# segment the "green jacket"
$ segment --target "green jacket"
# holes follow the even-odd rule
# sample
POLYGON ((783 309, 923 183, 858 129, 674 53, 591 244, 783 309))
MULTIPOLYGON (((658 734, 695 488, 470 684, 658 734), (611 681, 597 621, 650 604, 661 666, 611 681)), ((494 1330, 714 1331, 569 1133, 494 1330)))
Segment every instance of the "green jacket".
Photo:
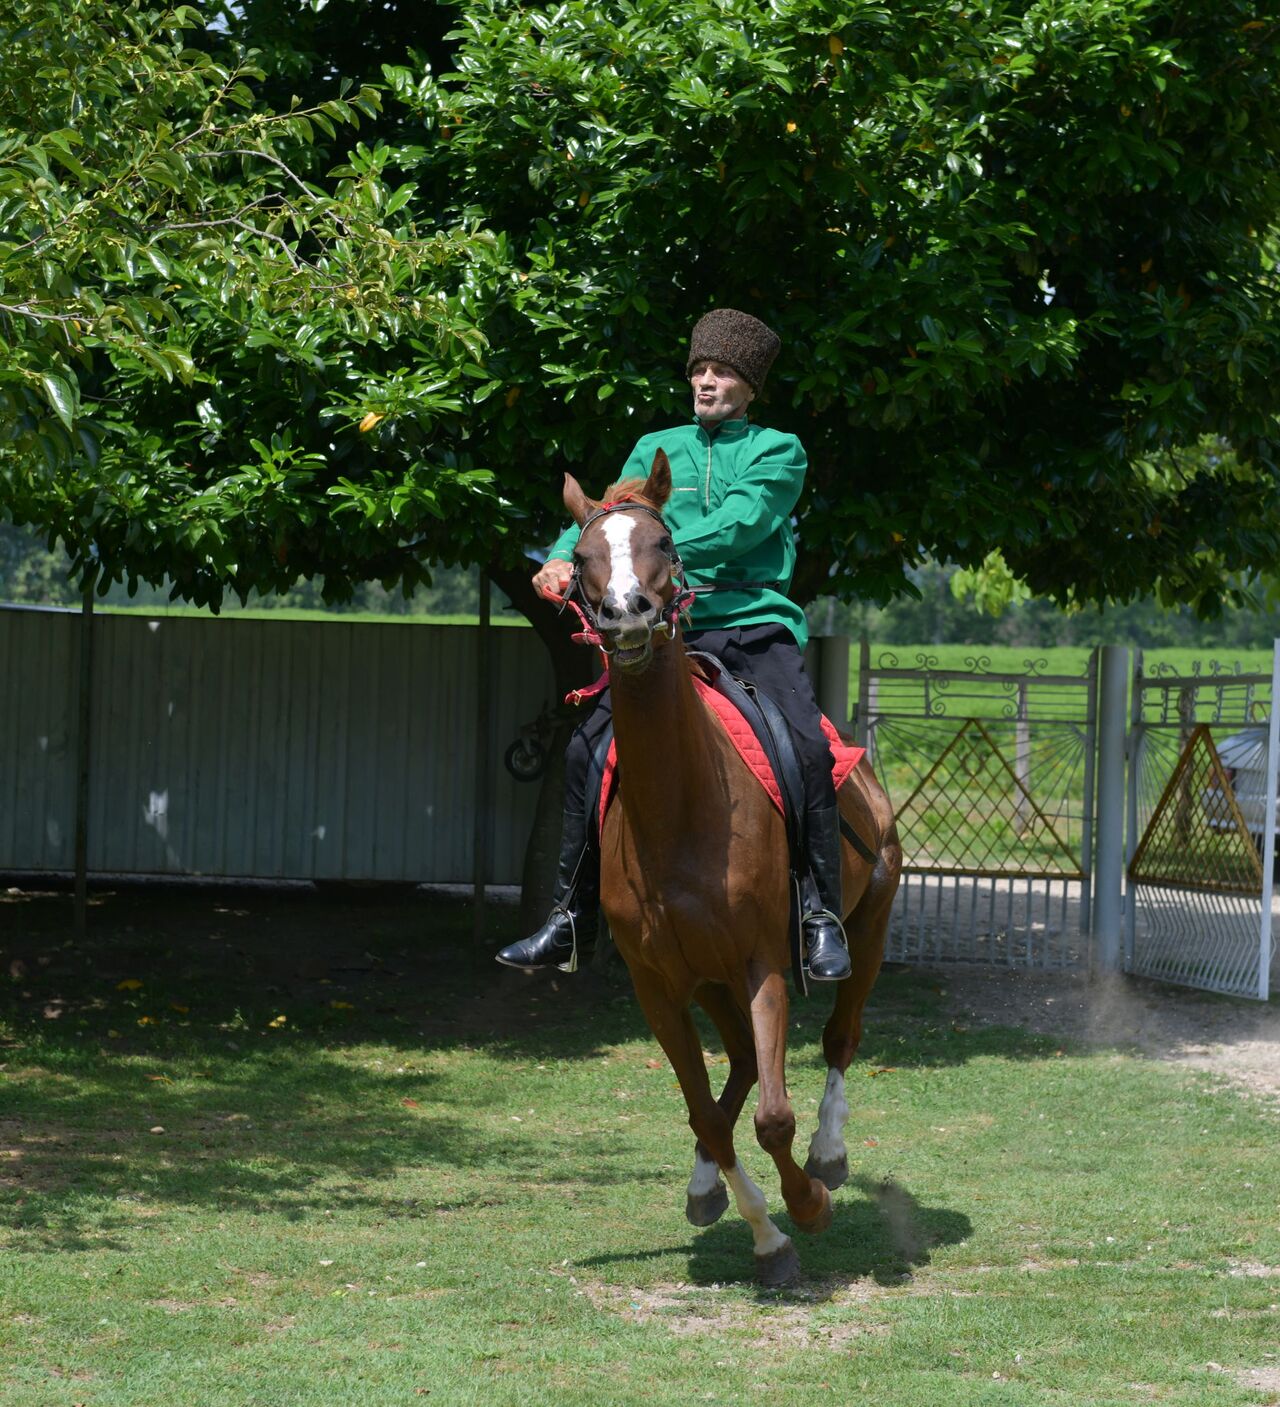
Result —
MULTIPOLYGON (((725 422, 709 432, 696 422, 642 436, 625 464, 620 478, 647 477, 657 449, 665 449, 671 465, 673 492, 663 512, 692 586, 713 584, 717 579, 775 584, 758 591, 719 590, 697 595, 689 630, 722 629, 771 623, 785 625, 803 651, 808 635, 804 612, 786 596, 794 572, 796 552, 790 519, 800 494, 807 466, 806 455, 797 437, 750 423, 745 419, 725 422)), ((548 558, 570 561, 580 530, 572 524, 549 549, 548 558)))

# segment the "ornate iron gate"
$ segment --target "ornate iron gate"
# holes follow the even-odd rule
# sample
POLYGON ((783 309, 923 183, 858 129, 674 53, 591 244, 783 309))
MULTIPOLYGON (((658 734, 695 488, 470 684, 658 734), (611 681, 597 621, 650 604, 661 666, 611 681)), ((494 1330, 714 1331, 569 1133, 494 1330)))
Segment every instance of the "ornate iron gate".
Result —
POLYGON ((1132 687, 1128 811, 1128 880, 1125 914, 1125 968, 1135 974, 1236 995, 1267 999, 1273 950, 1272 909, 1277 777, 1276 717, 1271 706, 1277 674, 1248 674, 1212 663, 1181 676, 1166 666, 1145 667, 1138 651, 1132 687))
POLYGON ((1082 961, 1088 943, 1096 713, 1096 652, 1080 676, 1049 674, 1044 660, 1026 659, 1020 673, 993 671, 988 656, 970 655, 961 670, 941 668, 937 657, 921 652, 905 667, 891 650, 873 652, 863 642, 857 720, 859 734, 894 802, 904 853, 904 875, 890 930, 888 958, 909 961, 980 961, 1039 968, 1068 967, 1082 961))

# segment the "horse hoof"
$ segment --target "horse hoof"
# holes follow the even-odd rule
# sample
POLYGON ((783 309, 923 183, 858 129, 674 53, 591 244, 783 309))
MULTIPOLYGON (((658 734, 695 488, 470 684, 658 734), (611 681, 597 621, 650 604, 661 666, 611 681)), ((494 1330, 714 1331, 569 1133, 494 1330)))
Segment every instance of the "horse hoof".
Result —
POLYGON ((790 1238, 786 1238, 781 1246, 771 1253, 764 1255, 757 1254, 755 1258, 757 1279, 761 1285, 767 1288, 778 1288, 786 1285, 799 1278, 801 1271, 799 1259, 790 1238))
POLYGON ((686 1218, 695 1227, 707 1227, 718 1221, 728 1207, 728 1193, 723 1182, 718 1181, 709 1192, 696 1196, 688 1195, 686 1205, 686 1218))
POLYGON ((820 1206, 815 1216, 806 1222, 792 1216, 798 1229, 806 1234, 818 1234, 829 1228, 833 1219, 833 1205, 829 1190, 821 1181, 811 1178, 811 1189, 820 1195, 820 1206))
POLYGON ((820 1161, 810 1154, 804 1168, 805 1173, 823 1183, 828 1190, 835 1191, 848 1180, 849 1170, 847 1155, 828 1161, 820 1161))

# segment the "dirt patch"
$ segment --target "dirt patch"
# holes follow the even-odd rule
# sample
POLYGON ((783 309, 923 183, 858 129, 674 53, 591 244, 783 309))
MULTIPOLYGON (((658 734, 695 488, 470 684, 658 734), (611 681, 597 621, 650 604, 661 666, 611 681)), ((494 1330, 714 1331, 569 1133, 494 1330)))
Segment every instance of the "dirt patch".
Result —
POLYGON ((729 1337, 746 1334, 757 1345, 790 1348, 818 1347, 841 1349, 858 1339, 887 1332, 887 1326, 866 1315, 869 1302, 886 1292, 873 1283, 850 1285, 843 1281, 830 1286, 815 1282, 793 1291, 770 1292, 765 1300, 750 1301, 720 1286, 690 1286, 683 1284, 661 1284, 642 1289, 587 1283, 579 1289, 597 1309, 616 1314, 631 1323, 658 1322, 677 1337, 729 1337), (840 1314, 840 1306, 848 1306, 853 1313, 840 1314))
POLYGON ((1257 1401, 1271 1407, 1280 1401, 1280 1366, 1271 1365, 1258 1368, 1235 1370, 1231 1375, 1242 1387, 1263 1395, 1257 1401))
POLYGON ((958 1022, 1010 1026, 1089 1045, 1133 1050, 1149 1058, 1178 1063, 1215 1073, 1237 1087, 1280 1104, 1280 1008, 1116 975, 1097 979, 1066 973, 1037 973, 960 965, 937 972, 938 986, 951 1017, 958 1022))

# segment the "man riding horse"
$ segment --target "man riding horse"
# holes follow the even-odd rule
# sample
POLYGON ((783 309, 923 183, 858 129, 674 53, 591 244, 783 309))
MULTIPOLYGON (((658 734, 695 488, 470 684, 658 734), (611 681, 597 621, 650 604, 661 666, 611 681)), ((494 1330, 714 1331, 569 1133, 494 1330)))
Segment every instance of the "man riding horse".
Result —
MULTIPOLYGON (((668 455, 674 487, 664 512, 675 548, 698 595, 693 628, 684 630, 686 646, 717 656, 731 675, 750 681, 777 703, 790 725, 805 774, 807 874, 801 888, 802 924, 811 978, 838 982, 852 971, 841 921, 841 840, 831 752, 821 726, 821 714, 802 660, 808 632, 803 610, 786 595, 797 561, 791 519, 802 488, 808 460, 798 438, 749 422, 746 409, 761 390, 781 345, 778 336, 759 319, 727 307, 708 312, 693 328, 686 369, 693 396, 693 423, 643 436, 627 461, 621 477, 646 476, 658 448, 668 455)), ((608 689, 573 735, 566 754, 565 809, 554 905, 542 929, 496 954, 499 962, 528 971, 549 966, 574 971, 580 954, 578 933, 595 919, 599 890, 599 860, 593 842, 587 785, 594 757, 612 722, 608 689)), ((570 585, 579 527, 572 525, 559 537, 532 581, 548 599, 559 599, 570 585)))

